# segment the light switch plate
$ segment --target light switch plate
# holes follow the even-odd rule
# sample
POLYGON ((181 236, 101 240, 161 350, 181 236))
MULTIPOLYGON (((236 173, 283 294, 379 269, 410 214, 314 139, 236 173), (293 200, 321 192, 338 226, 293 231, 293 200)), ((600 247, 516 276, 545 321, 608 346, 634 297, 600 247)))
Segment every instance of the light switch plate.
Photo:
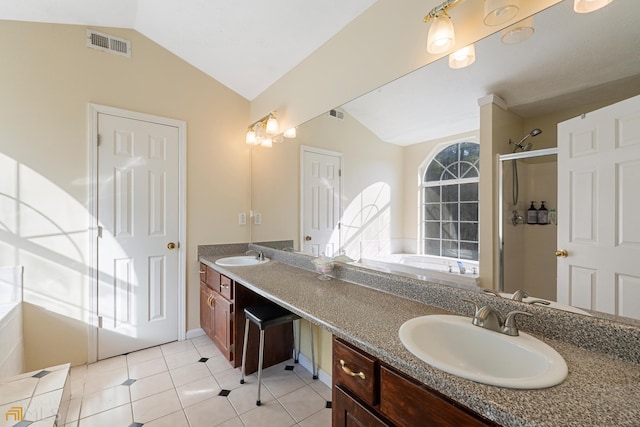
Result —
POLYGON ((259 213, 255 213, 254 216, 254 221, 255 225, 260 225, 262 220, 261 214, 259 213))
POLYGON ((238 224, 241 225, 246 225, 247 221, 246 213, 242 212, 238 214, 238 224))

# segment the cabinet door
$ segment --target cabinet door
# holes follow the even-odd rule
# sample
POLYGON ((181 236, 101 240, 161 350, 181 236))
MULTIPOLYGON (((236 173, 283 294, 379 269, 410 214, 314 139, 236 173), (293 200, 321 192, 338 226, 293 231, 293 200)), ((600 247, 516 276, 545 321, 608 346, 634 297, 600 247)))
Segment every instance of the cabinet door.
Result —
POLYGON ((406 378, 382 365, 380 372, 380 410, 385 416, 398 425, 419 425, 417 424, 439 427, 454 427, 461 426, 470 427, 495 426, 496 424, 468 411, 467 409, 423 385, 406 378))
POLYGON ((211 338, 213 337, 212 329, 213 319, 213 292, 204 284, 200 284, 200 325, 206 334, 211 338))
POLYGON ((223 354, 228 360, 233 360, 232 343, 233 345, 232 338, 233 323, 232 312, 233 304, 219 294, 215 293, 214 296, 214 313, 213 336, 214 342, 223 354))
POLYGON ((342 427, 353 426, 379 427, 390 426, 386 422, 379 418, 376 414, 353 398, 339 386, 335 386, 333 391, 332 414, 332 427, 342 427))

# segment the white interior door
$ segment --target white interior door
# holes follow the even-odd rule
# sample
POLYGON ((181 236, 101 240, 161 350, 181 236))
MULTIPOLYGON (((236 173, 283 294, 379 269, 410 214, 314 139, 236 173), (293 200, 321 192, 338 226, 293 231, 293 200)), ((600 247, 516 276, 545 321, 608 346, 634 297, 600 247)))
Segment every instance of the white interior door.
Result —
POLYGON ((621 316, 640 318, 640 222, 637 217, 640 209, 640 97, 635 97, 558 124, 558 248, 568 250, 567 258, 558 258, 558 302, 621 316))
POLYGON ((317 256, 323 253, 330 257, 337 255, 340 249, 340 232, 339 225, 341 209, 341 154, 302 146, 301 209, 301 251, 317 256))
POLYGON ((98 116, 99 145, 98 150, 98 223, 101 228, 97 242, 98 276, 98 359, 104 358, 176 340, 178 336, 179 226, 179 128, 172 126, 101 113, 98 116))

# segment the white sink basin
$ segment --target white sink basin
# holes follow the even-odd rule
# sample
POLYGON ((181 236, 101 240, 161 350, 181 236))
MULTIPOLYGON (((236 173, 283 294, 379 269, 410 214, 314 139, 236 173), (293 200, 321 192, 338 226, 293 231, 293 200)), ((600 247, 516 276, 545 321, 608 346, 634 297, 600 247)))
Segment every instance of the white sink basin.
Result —
POLYGON ((430 365, 454 375, 481 383, 509 388, 526 389, 545 388, 559 384, 566 378, 568 371, 566 363, 560 354, 543 342, 523 332, 514 337, 472 325, 472 318, 452 315, 432 315, 410 319, 400 327, 399 336, 402 343, 414 355, 430 365))
POLYGON ((256 256, 250 255, 245 256, 237 256, 222 258, 215 261, 215 265, 231 267, 248 266, 257 265, 266 263, 270 260, 267 257, 262 260, 257 260, 256 256))

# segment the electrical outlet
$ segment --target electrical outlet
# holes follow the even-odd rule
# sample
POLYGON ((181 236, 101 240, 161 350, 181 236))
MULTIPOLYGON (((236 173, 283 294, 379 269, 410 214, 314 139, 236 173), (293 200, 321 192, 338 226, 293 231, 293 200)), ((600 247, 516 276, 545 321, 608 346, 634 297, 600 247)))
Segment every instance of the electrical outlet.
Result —
POLYGON ((242 212, 238 214, 238 224, 241 225, 245 225, 247 224, 247 220, 246 213, 242 212))
POLYGON ((261 214, 256 212, 255 214, 254 212, 254 221, 255 225, 260 225, 262 220, 261 214))

